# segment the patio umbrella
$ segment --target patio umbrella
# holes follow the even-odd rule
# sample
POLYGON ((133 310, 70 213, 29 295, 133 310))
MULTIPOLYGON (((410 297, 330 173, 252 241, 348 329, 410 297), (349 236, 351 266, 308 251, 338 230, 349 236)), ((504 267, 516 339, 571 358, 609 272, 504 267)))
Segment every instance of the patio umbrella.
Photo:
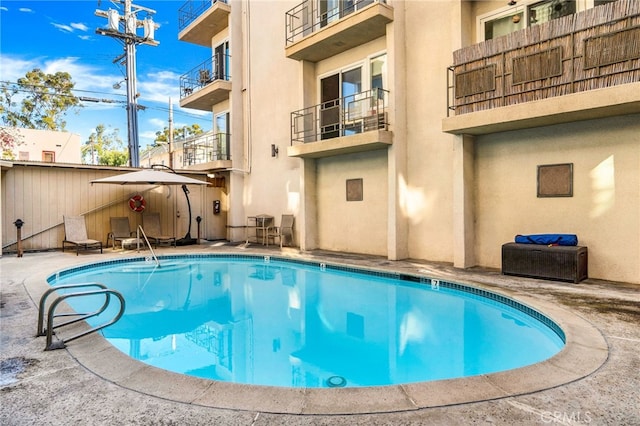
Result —
POLYGON ((171 173, 160 171, 153 169, 147 169, 138 171, 126 173, 96 180, 91 181, 92 185, 94 183, 118 184, 123 185, 145 184, 158 185, 184 185, 188 184, 203 185, 207 185, 207 182, 191 178, 174 173, 171 173))
POLYGON ((130 172, 91 181, 91 184, 97 183, 102 184, 137 185, 143 184, 158 185, 181 185, 187 201, 189 214, 189 218, 188 229, 185 237, 176 241, 176 245, 187 245, 194 244, 198 241, 190 236, 192 215, 190 201, 188 195, 189 192, 186 185, 190 184, 199 185, 208 185, 208 182, 195 179, 179 175, 172 169, 163 165, 174 173, 165 172, 153 169, 146 169, 134 172, 130 172))

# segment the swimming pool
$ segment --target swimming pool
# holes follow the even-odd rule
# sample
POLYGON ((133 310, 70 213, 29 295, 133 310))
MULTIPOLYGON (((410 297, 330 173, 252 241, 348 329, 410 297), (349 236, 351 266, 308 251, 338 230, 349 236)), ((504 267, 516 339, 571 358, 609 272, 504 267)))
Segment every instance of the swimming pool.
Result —
MULTIPOLYGON (((240 383, 289 387, 343 387, 378 386, 471 376, 516 368, 546 360, 562 349, 565 340, 563 331, 549 318, 518 302, 480 289, 418 276, 365 270, 344 266, 260 256, 214 255, 161 256, 162 267, 158 268, 141 258, 123 259, 64 270, 48 279, 51 285, 82 281, 98 281, 123 293, 127 302, 125 316, 102 333, 118 349, 136 359, 157 367, 198 377, 240 383)), ((77 311, 87 307, 74 305, 77 311)))

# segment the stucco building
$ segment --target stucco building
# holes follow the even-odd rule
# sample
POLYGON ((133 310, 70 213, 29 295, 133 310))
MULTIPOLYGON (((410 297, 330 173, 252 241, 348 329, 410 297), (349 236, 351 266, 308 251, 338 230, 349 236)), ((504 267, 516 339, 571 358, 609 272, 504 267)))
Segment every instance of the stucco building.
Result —
POLYGON ((14 160, 27 161, 34 161, 50 163, 70 163, 81 164, 81 150, 80 152, 81 140, 80 135, 68 132, 43 130, 22 128, 5 128, 12 136, 15 142, 12 152, 14 160))
POLYGON ((217 155, 190 167, 224 177, 225 184, 214 197, 222 200, 228 239, 242 240, 247 216, 295 214, 296 242, 302 249, 322 249, 379 255, 394 259, 411 258, 450 262, 459 267, 500 267, 502 244, 523 233, 574 233, 589 250, 589 275, 594 278, 640 282, 640 114, 640 3, 634 0, 524 1, 428 1, 316 0, 275 2, 220 0, 212 2, 188 1, 180 8, 180 40, 212 48, 211 55, 194 61, 201 64, 182 75, 180 106, 213 112, 217 155))

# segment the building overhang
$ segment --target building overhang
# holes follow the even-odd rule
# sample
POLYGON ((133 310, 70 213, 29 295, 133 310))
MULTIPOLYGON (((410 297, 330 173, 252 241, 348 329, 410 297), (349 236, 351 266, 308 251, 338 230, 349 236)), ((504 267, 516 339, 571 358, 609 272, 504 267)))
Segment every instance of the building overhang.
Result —
POLYGON ((221 1, 216 1, 212 6, 192 22, 183 30, 179 32, 178 37, 180 41, 188 42, 206 47, 211 47, 212 35, 216 34, 228 27, 228 18, 231 12, 231 5, 221 1))
POLYGON ((501 107, 444 118, 442 122, 442 132, 460 135, 464 134, 479 135, 524 129, 631 114, 640 113, 640 82, 592 90, 509 106, 501 107))
POLYGON ((185 170, 201 171, 205 171, 209 172, 214 171, 223 171, 232 168, 232 160, 215 160, 213 161, 207 162, 190 165, 185 167, 185 170))
POLYGON ((385 130, 375 130, 349 136, 338 137, 315 142, 296 144, 287 148, 287 154, 289 157, 312 158, 320 158, 362 152, 385 149, 392 145, 392 132, 385 130))
POLYGON ((184 97, 180 101, 180 107, 195 109, 211 112, 212 106, 225 100, 229 99, 232 85, 229 80, 219 80, 215 80, 204 87, 184 97))
POLYGON ((393 21, 393 8, 381 2, 375 2, 369 6, 344 17, 286 47, 285 52, 286 56, 291 59, 315 62, 331 57, 355 47, 376 39, 386 34, 386 24, 393 21))

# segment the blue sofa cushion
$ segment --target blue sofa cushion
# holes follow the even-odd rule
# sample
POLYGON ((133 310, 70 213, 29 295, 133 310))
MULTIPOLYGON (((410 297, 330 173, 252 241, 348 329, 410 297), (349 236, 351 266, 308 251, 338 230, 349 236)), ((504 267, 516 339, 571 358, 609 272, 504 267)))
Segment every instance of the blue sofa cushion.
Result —
POLYGON ((574 234, 535 234, 533 235, 516 235, 515 240, 516 243, 525 244, 556 245, 565 246, 577 246, 578 242, 578 237, 574 234))

